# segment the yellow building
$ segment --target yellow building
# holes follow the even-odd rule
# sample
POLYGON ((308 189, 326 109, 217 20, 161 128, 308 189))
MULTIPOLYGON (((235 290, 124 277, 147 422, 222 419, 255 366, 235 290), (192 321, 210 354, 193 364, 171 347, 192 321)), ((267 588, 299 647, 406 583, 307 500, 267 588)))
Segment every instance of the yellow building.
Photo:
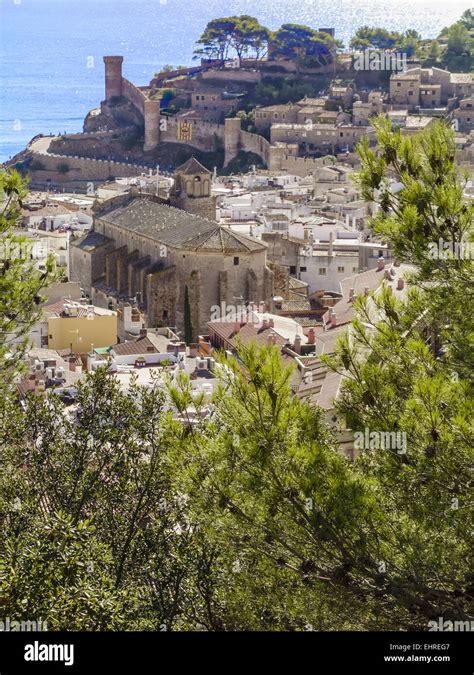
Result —
POLYGON ((47 323, 48 339, 48 348, 56 350, 69 349, 78 354, 87 353, 93 348, 99 348, 108 347, 117 343, 118 326, 116 312, 90 305, 63 301, 44 307, 45 318, 47 323))

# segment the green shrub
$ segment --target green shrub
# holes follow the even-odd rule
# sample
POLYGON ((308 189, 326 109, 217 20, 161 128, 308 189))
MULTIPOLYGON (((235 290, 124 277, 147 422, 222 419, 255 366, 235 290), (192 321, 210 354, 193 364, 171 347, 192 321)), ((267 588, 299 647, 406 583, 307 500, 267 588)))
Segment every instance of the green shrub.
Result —
POLYGON ((37 171, 44 170, 45 166, 41 161, 37 159, 33 159, 29 167, 31 171, 37 171))

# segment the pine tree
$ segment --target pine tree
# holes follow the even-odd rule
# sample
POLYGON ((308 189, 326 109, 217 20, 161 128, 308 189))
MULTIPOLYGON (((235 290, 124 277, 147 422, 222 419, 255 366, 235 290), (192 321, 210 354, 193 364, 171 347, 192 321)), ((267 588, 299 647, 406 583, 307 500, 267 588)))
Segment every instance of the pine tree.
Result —
POLYGON ((29 345, 28 334, 40 316, 42 298, 41 291, 56 278, 53 259, 48 257, 45 271, 40 271, 31 256, 31 241, 25 236, 14 232, 19 222, 21 213, 21 205, 28 192, 26 183, 16 171, 0 171, 0 387, 10 381, 21 367, 22 359, 29 345))

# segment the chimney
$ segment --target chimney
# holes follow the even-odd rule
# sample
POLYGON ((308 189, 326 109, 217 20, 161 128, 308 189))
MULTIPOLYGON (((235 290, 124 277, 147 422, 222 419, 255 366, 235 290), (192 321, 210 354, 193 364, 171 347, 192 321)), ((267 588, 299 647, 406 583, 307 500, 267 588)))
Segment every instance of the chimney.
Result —
POLYGON ((296 336, 295 336, 293 349, 295 353, 300 354, 301 354, 301 336, 297 334, 296 336))
POLYGON ((276 334, 273 332, 271 332, 268 337, 267 339, 267 343, 269 346, 277 344, 276 343, 276 334))
POLYGON ((377 263, 377 271, 381 271, 385 269, 385 261, 383 257, 379 257, 377 263))
POLYGON ((274 319, 270 319, 269 318, 268 323, 269 328, 274 328, 274 319))
POLYGON ((76 370, 76 357, 72 355, 69 358, 69 369, 71 372, 75 372, 76 370))
POLYGON ((276 296, 273 298, 275 309, 280 310, 282 309, 282 304, 284 299, 280 296, 276 296))
POLYGON ((141 328, 140 330, 139 337, 142 338, 147 337, 147 329, 145 328, 141 328))
POLYGON ((330 322, 331 328, 335 328, 337 325, 337 318, 336 314, 334 310, 331 310, 330 317, 330 322))
POLYGON ((404 288, 404 279, 402 278, 398 278, 397 285, 397 290, 403 290, 404 288))
POLYGON ((241 327, 241 323, 240 321, 236 321, 234 324, 233 331, 233 335, 237 334, 240 331, 241 327))
POLYGON ((333 256, 333 247, 334 237, 334 233, 335 232, 331 231, 329 237, 329 241, 328 256, 333 256))
POLYGON ((365 287, 364 290, 364 295, 367 296, 368 296, 370 291, 369 287, 365 287))
POLYGON ((353 302, 355 299, 355 290, 353 286, 351 289, 350 287, 349 298, 349 302, 353 302))
POLYGON ((316 335, 314 330, 315 329, 311 328, 308 333, 308 344, 314 345, 315 343, 315 339, 316 335))

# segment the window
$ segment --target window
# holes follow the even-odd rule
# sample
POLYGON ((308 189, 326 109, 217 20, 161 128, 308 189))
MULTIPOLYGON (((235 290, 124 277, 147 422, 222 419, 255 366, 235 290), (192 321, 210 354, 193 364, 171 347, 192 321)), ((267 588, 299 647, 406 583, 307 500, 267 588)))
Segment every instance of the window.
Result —
POLYGON ((359 269, 358 271, 358 267, 353 267, 352 270, 353 273, 358 273, 359 269))
POLYGON ((296 273, 296 266, 290 266, 289 271, 290 275, 295 275, 296 273))
POLYGON ((305 266, 301 266, 300 268, 300 272, 304 272, 303 273, 307 271, 307 267, 305 266))
POLYGON ((319 268, 319 275, 323 276, 326 275, 326 268, 319 268))
POLYGON ((340 273, 344 273, 345 269, 343 266, 338 266, 337 270, 339 274, 340 273))
POLYGON ((234 266, 240 265, 239 264, 239 257, 234 257, 234 266))
POLYGON ((162 316, 163 320, 167 320, 168 318, 168 310, 163 310, 163 312, 162 316))

